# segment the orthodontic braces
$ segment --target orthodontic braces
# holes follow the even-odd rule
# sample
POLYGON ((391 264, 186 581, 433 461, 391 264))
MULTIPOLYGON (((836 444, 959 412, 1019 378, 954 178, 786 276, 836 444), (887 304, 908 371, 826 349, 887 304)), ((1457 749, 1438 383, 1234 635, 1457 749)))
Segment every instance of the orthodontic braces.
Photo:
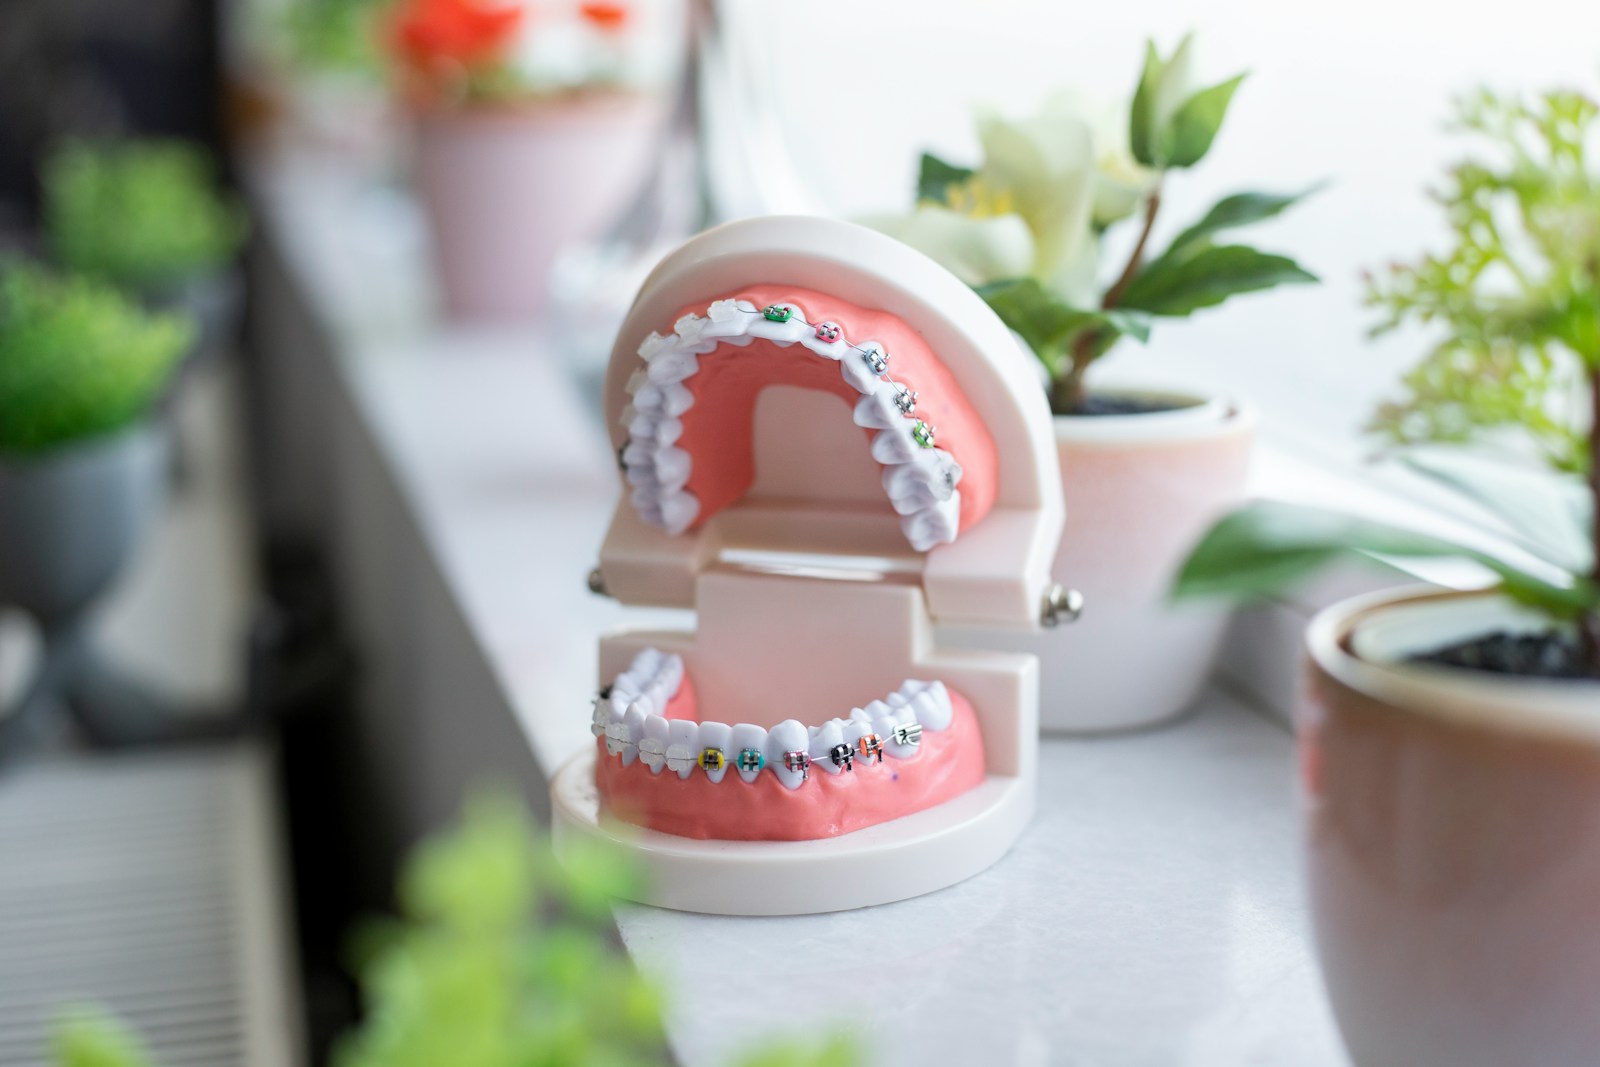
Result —
MULTIPOLYGON (((640 760, 653 769, 658 762, 675 771, 682 771, 693 765, 709 772, 728 768, 729 761, 726 751, 718 746, 707 746, 696 755, 688 751, 674 752, 684 746, 668 746, 658 738, 645 738, 638 742, 619 741, 613 753, 608 745, 608 754, 620 756, 623 749, 637 748, 640 760)), ((877 733, 866 733, 853 745, 841 743, 829 749, 828 759, 843 771, 853 771, 857 756, 868 766, 884 762, 884 740, 877 733)), ((898 724, 890 734, 895 744, 914 748, 920 748, 924 729, 920 723, 898 724)), ((783 753, 784 769, 801 772, 802 780, 807 780, 814 761, 807 751, 795 750, 783 753)), ((766 768, 766 758, 763 752, 744 747, 737 754, 733 763, 738 769, 758 772, 766 768)), ((592 729, 596 737, 605 737, 604 729, 592 729)), ((604 696, 594 698, 596 705, 604 696)))
MULTIPOLYGON (((847 347, 861 354, 862 360, 875 375, 895 390, 895 403, 903 415, 909 417, 915 413, 918 393, 888 375, 887 370, 890 354, 880 343, 874 341, 863 344, 847 342, 847 347)), ((794 321, 811 328, 818 339, 828 343, 836 343, 842 338, 842 327, 830 320, 817 323, 807 322, 791 305, 773 304, 758 310, 739 308, 744 314, 759 315, 767 320, 780 323, 794 321)), ((921 448, 930 449, 936 447, 936 428, 922 419, 917 419, 911 431, 913 439, 921 448)))

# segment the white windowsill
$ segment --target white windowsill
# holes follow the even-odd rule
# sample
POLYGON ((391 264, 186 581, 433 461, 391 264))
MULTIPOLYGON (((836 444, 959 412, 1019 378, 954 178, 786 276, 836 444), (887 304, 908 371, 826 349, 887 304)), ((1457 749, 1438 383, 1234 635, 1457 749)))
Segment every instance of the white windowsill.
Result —
MULTIPOLYGON (((1308 939, 1289 732, 1227 693, 1211 692, 1186 720, 1168 729, 1101 739, 1048 739, 1042 749, 1039 812, 1028 834, 998 866, 961 885, 917 900, 835 916, 734 920, 632 907, 617 910, 622 939, 640 967, 665 977, 674 991, 668 1033, 682 1063, 716 1064, 761 1035, 845 1023, 861 1030, 882 1065, 946 1062, 1146 1064, 1344 1066, 1308 939)), ((545 776, 591 741, 587 716, 599 632, 643 617, 582 591, 616 493, 609 451, 570 375, 535 334, 519 331, 424 328, 416 247, 394 239, 409 223, 404 202, 343 183, 337 170, 275 158, 252 172, 262 227, 326 337, 340 405, 361 431, 352 453, 313 458, 338 475, 391 482, 462 627, 487 678, 401 678, 409 693, 440 694, 427 723, 471 721, 460 694, 495 691, 523 730, 535 771, 545 776)), ((1253 692, 1268 693, 1294 658, 1239 640, 1229 665, 1254 677, 1253 692)), ((1298 641, 1299 624, 1285 606, 1268 631, 1298 641)), ((402 609, 385 602, 351 607, 356 622, 402 609)))

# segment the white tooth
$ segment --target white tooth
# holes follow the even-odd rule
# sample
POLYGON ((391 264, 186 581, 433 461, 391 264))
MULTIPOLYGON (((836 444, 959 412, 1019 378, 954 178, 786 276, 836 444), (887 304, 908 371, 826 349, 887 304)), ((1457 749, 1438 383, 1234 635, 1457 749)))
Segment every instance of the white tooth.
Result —
POLYGON ((633 404, 637 411, 642 414, 652 415, 660 413, 665 398, 662 385, 651 383, 643 386, 633 394, 633 404))
POLYGON ((707 320, 694 313, 688 313, 676 321, 674 328, 676 333, 685 340, 692 342, 698 340, 707 320))
POLYGON ((948 543, 955 540, 959 527, 960 492, 955 490, 948 500, 902 518, 900 527, 909 542, 916 551, 927 551, 939 544, 948 543))
MULTIPOLYGON (((747 347, 756 339, 752 336, 735 332, 731 332, 724 336, 718 334, 721 345, 741 347, 747 347)), ((742 326, 728 328, 743 330, 742 326)))
POLYGON ((657 412, 639 412, 628 421, 627 426, 630 438, 637 440, 649 437, 655 430, 662 416, 657 412))
POLYGON ((679 417, 693 407, 694 401, 694 396, 688 388, 679 383, 662 386, 663 402, 661 411, 668 417, 679 417))
POLYGON ((791 770, 785 767, 784 757, 787 752, 808 752, 809 738, 807 728, 798 721, 791 719, 778 724, 768 731, 765 752, 768 769, 775 773, 782 784, 791 789, 798 788, 807 778, 806 772, 802 770, 791 770))
POLYGON ((676 339, 670 340, 657 332, 653 331, 641 342, 637 350, 638 355, 647 361, 664 347, 676 343, 676 339))
POLYGON ((905 422, 904 426, 878 432, 874 436, 870 451, 874 459, 880 463, 888 465, 908 463, 914 458, 918 447, 913 440, 910 433, 911 423, 905 422))
POLYGON ((910 462, 885 468, 882 477, 883 488, 901 515, 909 515, 946 500, 954 491, 954 484, 959 476, 959 468, 950 462, 954 477, 946 478, 946 465, 942 458, 932 452, 924 450, 910 462))
POLYGON ((845 381, 859 393, 867 394, 874 392, 880 384, 880 379, 867 362, 866 355, 857 348, 842 356, 840 360, 841 373, 845 381))
POLYGON ((629 426, 639 413, 632 401, 630 389, 629 399, 619 416, 618 424, 624 427, 629 426))
POLYGON ((657 480, 667 492, 671 492, 681 488, 687 481, 691 472, 691 458, 689 452, 671 446, 657 450, 654 454, 654 463, 657 480))
POLYGON ((667 766, 672 770, 677 772, 680 778, 687 779, 696 767, 700 748, 699 737, 699 725, 692 721, 675 719, 669 721, 668 743, 665 754, 667 766))
POLYGON ((641 685, 646 682, 659 671, 666 659, 664 655, 660 650, 653 647, 646 647, 636 654, 629 667, 629 673, 640 679, 641 685))
POLYGON ((629 485, 637 489, 658 490, 659 484, 653 464, 648 461, 627 464, 624 471, 625 479, 629 485))
POLYGON ((649 379, 647 370, 642 369, 634 372, 630 377, 626 385, 626 391, 630 397, 636 393, 648 383, 649 379))
POLYGON ((665 764, 669 723, 664 717, 652 714, 644 717, 642 735, 638 743, 640 760, 647 766, 652 774, 659 774, 665 764))
POLYGON ((639 756, 638 744, 642 741, 645 717, 641 711, 630 708, 620 722, 607 725, 607 748, 612 755, 620 755, 624 767, 630 766, 639 756))
POLYGON ((714 323, 736 322, 742 320, 746 309, 753 311, 755 306, 731 298, 714 301, 708 308, 707 317, 714 323))
POLYGON ((908 681, 902 685, 901 689, 888 695, 885 699, 885 703, 892 709, 897 709, 908 705, 915 691, 907 691, 909 686, 914 684, 908 681))
POLYGON ((865 708, 853 708, 850 713, 849 720, 856 721, 861 721, 865 722, 870 721, 870 713, 865 708))
POLYGON ((638 709, 645 717, 655 715, 662 710, 661 703, 657 701, 652 691, 648 687, 646 691, 637 696, 629 705, 629 709, 638 709))
POLYGON ((680 382, 693 376, 698 370, 698 357, 691 351, 680 349, 668 349, 649 362, 648 381, 662 387, 680 382))
POLYGON ((831 774, 843 773, 843 766, 836 764, 830 756, 831 749, 843 743, 843 734, 839 720, 830 720, 820 727, 810 742, 810 753, 814 767, 819 767, 831 774))
POLYGON ((906 421, 895 402, 893 391, 884 389, 868 392, 857 401, 853 413, 853 418, 856 425, 873 429, 890 429, 906 421))
POLYGON ((676 536, 686 531, 693 522, 699 511, 699 502, 693 494, 683 490, 661 497, 658 504, 662 518, 662 527, 670 534, 676 536))
POLYGON ((883 713, 875 717, 872 722, 873 732, 878 734, 883 743, 885 752, 888 756, 898 759, 905 759, 914 757, 921 750, 919 745, 899 744, 894 741, 894 728, 901 724, 895 711, 885 706, 883 713))
POLYGON ((918 720, 926 729, 938 731, 946 729, 951 723, 953 716, 953 709, 948 693, 942 683, 933 682, 911 701, 918 720))
POLYGON ((707 776, 713 783, 720 783, 727 772, 727 768, 733 764, 735 753, 732 747, 733 727, 721 722, 706 722, 699 725, 698 749, 696 759, 707 749, 718 749, 724 756, 724 766, 718 770, 706 769, 707 776))
POLYGON ((649 448, 648 444, 642 440, 630 439, 629 443, 623 448, 622 457, 625 464, 630 467, 650 462, 652 461, 653 450, 649 448))
POLYGON ((682 657, 677 654, 668 654, 659 656, 659 664, 657 670, 657 677, 668 697, 675 696, 682 682, 685 668, 682 657))
POLYGON ((607 698, 597 698, 594 704, 591 731, 597 737, 604 737, 606 733, 606 727, 613 721, 620 722, 620 714, 616 712, 612 701, 607 698))
POLYGON ((677 418, 662 418, 657 424, 654 436, 654 442, 659 446, 666 446, 674 444, 681 436, 683 429, 683 422, 677 418))
POLYGON ((761 772, 757 770, 748 770, 738 765, 738 757, 744 750, 749 749, 761 754, 770 766, 771 762, 767 752, 767 730, 753 724, 741 723, 733 726, 730 746, 727 752, 729 762, 737 768, 740 776, 745 782, 752 783, 758 778, 761 772))

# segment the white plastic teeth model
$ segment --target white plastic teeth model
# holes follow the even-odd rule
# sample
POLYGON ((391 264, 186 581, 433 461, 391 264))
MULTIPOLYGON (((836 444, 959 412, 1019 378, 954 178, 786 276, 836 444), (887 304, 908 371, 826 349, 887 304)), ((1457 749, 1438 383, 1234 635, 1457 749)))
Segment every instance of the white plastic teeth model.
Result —
POLYGON ((746 346, 759 337, 785 348, 798 343, 816 355, 839 362, 842 378, 861 396, 854 413, 856 424, 876 430, 870 452, 884 467, 884 490, 901 517, 901 528, 911 546, 920 552, 954 540, 959 530, 959 466, 950 454, 915 437, 914 394, 885 375, 892 374, 890 355, 879 341, 850 342, 837 322, 810 323, 800 305, 784 301, 761 310, 749 301, 727 299, 712 303, 704 316, 690 313, 677 320, 672 334, 650 333, 637 350, 647 367, 628 381, 629 402, 621 420, 630 437, 621 454, 632 503, 642 520, 675 536, 686 531, 699 516, 700 502, 686 487, 692 470, 692 456, 674 446, 684 430, 681 418, 694 404, 694 395, 683 383, 698 371, 698 359, 724 345, 746 346))
POLYGON ((594 733, 604 737, 607 753, 627 767, 638 759, 655 775, 667 770, 686 780, 700 769, 715 783, 722 783, 730 769, 749 784, 770 771, 789 789, 799 788, 815 773, 835 775, 878 764, 884 756, 901 761, 919 756, 923 732, 947 730, 954 717, 948 689, 939 681, 908 680, 884 698, 811 728, 791 718, 767 730, 755 725, 668 719, 663 713, 681 687, 685 676, 682 658, 646 648, 595 703, 594 733))

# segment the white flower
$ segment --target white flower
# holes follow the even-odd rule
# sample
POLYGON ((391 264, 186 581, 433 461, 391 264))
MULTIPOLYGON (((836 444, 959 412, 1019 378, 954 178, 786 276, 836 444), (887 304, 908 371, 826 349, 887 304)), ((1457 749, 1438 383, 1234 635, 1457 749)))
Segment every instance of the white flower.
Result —
POLYGON ((943 205, 927 203, 918 206, 910 215, 880 217, 863 220, 864 224, 881 231, 930 256, 970 286, 978 287, 991 282, 1024 276, 1031 272, 1034 260, 1034 240, 1025 221, 1017 214, 1002 214, 987 217, 964 213, 943 205))
POLYGON ((1098 303, 1099 230, 1135 212, 1153 187, 1155 175, 1135 162, 1128 147, 1126 112, 1091 104, 1077 94, 1063 93, 1051 98, 1036 115, 1013 121, 990 112, 978 116, 978 132, 985 156, 975 176, 950 188, 943 204, 922 203, 911 216, 868 222, 931 255, 971 285, 1030 275, 1075 307, 1091 307, 1098 303))

